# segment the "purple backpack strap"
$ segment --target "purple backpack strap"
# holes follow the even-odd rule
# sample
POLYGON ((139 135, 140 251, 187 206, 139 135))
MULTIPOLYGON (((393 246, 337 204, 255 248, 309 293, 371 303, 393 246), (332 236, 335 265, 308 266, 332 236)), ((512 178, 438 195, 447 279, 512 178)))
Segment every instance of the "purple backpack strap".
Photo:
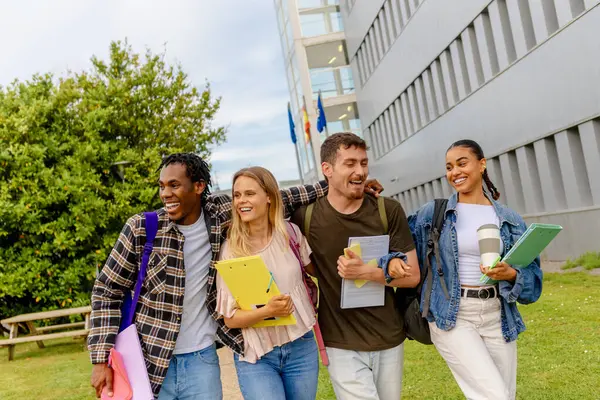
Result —
MULTIPOLYGON (((300 253, 300 245, 297 239, 296 233, 290 222, 286 222, 287 231, 288 231, 290 247, 295 255, 299 263, 302 272, 304 284, 309 298, 316 312, 317 311, 318 291, 317 287, 305 270, 300 253)), ((322 363, 326 366, 330 365, 324 342, 318 321, 316 321, 314 327, 314 331, 322 363)))
MULTIPOLYGON (((291 222, 286 222, 286 227, 288 232, 290 248, 291 248, 299 263, 305 282, 310 279, 305 269, 302 259, 300 251, 300 244, 297 238, 296 233, 292 226, 291 222)), ((316 307, 316 287, 312 290, 309 286, 309 294, 311 301, 316 307)), ((314 285, 314 281, 312 284, 314 285)))
POLYGON ((302 269, 304 270, 304 268, 301 257, 300 252, 300 246, 296 236, 296 233, 291 224, 292 223, 286 222, 286 226, 290 241, 290 247, 294 253, 299 262, 302 269))
POLYGON ((151 253, 153 249, 153 243, 158 230, 158 216, 156 212, 144 212, 145 219, 146 241, 144 247, 141 263, 139 269, 134 292, 131 298, 129 291, 125 295, 122 310, 122 317, 120 331, 126 328, 132 324, 136 310, 137 304, 145 276, 151 253))

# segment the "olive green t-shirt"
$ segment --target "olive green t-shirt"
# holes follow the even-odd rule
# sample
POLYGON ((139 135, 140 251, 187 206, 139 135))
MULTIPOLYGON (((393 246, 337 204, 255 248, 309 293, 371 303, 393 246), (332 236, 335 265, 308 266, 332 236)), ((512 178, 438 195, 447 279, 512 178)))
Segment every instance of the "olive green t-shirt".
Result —
MULTIPOLYGON (((318 320, 326 346, 355 351, 380 351, 394 347, 402 343, 405 338, 403 322, 395 307, 393 287, 385 287, 385 306, 347 309, 341 309, 340 304, 342 278, 338 275, 337 266, 338 257, 342 255, 344 248, 348 247, 348 238, 356 236, 372 236, 384 234, 384 229, 378 209, 376 197, 365 195, 362 206, 352 214, 341 214, 333 208, 326 197, 319 198, 315 203, 310 223, 308 242, 313 252, 311 256, 316 268, 319 288, 319 301, 318 320)), ((388 221, 388 233, 390 237, 390 252, 408 252, 415 248, 404 210, 399 202, 386 197, 384 202, 388 221)), ((292 217, 292 221, 299 226, 304 233, 304 217, 307 210, 305 206, 297 210, 292 217)))

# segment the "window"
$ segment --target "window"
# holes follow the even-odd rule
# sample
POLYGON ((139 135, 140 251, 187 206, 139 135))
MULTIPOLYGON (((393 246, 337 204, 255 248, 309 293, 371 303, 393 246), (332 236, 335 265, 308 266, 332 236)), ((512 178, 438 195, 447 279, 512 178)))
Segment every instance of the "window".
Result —
POLYGON ((339 11, 339 7, 335 7, 333 8, 326 8, 322 9, 317 12, 303 13, 300 14, 300 21, 302 29, 302 33, 303 37, 317 36, 335 32, 343 31, 343 25, 341 15, 339 11))
POLYGON ((302 9, 315 8, 323 7, 329 5, 339 5, 339 0, 297 0, 297 3, 298 9, 302 9))
POLYGON ((320 89, 323 98, 346 94, 354 92, 354 82, 352 76, 352 72, 349 66, 344 67, 328 68, 314 68, 310 70, 311 84, 313 92, 313 99, 316 99, 320 89))

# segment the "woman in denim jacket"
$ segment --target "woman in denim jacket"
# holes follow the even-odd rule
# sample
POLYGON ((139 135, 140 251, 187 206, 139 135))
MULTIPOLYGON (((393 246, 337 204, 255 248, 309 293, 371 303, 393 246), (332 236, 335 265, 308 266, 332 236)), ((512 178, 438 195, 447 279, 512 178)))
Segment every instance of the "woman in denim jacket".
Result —
MULTIPOLYGON (((433 343, 446 362, 467 399, 515 399, 516 388, 517 354, 516 340, 519 333, 526 329, 516 303, 527 304, 534 302, 540 297, 542 288, 542 274, 538 258, 528 266, 515 267, 501 262, 490 270, 481 266, 477 235, 478 227, 492 222, 500 228, 501 244, 500 255, 505 254, 524 232, 526 227, 521 215, 496 201, 500 194, 490 180, 486 168, 486 162, 481 147, 473 140, 461 140, 451 145, 446 154, 446 177, 457 193, 449 197, 439 241, 439 248, 443 274, 437 273, 436 257, 431 257, 433 276, 433 287, 424 287, 421 296, 421 311, 423 311, 425 294, 431 290, 431 298, 427 316, 433 343), (494 285, 483 285, 479 279, 483 273, 498 282, 494 285), (484 181, 490 194, 482 190, 484 181)), ((432 223, 434 202, 429 202, 408 218, 414 238, 420 265, 424 269, 429 233, 432 223)))

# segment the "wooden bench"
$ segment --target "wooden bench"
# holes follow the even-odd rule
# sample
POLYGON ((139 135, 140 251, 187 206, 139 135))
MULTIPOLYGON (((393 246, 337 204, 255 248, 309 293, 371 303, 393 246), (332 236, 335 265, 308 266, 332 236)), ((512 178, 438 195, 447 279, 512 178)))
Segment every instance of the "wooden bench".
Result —
POLYGON ((83 322, 79 322, 63 324, 53 325, 41 327, 36 328, 37 332, 40 333, 45 333, 45 332, 58 330, 76 328, 85 328, 85 322, 81 321, 83 322))
POLYGON ((36 342, 39 348, 45 348, 43 341, 48 340, 69 337, 87 337, 90 327, 90 322, 91 306, 82 307, 19 315, 0 321, 0 323, 7 325, 10 329, 10 334, 8 339, 0 339, 0 347, 8 347, 8 361, 14 360, 14 349, 17 344, 31 342, 36 342), (71 323, 52 325, 37 328, 32 322, 42 320, 52 319, 81 314, 84 318, 84 322, 71 323), (19 325, 24 323, 27 327, 30 334, 27 336, 18 337, 18 329, 19 325), (61 332, 51 333, 44 333, 57 330, 62 330, 61 332), (82 328, 78 330, 66 330, 64 329, 82 328))
POLYGON ((70 337, 87 337, 89 330, 85 329, 80 329, 82 330, 69 331, 47 334, 41 335, 17 337, 18 338, 0 340, 0 347, 5 347, 22 343, 55 339, 70 337))

